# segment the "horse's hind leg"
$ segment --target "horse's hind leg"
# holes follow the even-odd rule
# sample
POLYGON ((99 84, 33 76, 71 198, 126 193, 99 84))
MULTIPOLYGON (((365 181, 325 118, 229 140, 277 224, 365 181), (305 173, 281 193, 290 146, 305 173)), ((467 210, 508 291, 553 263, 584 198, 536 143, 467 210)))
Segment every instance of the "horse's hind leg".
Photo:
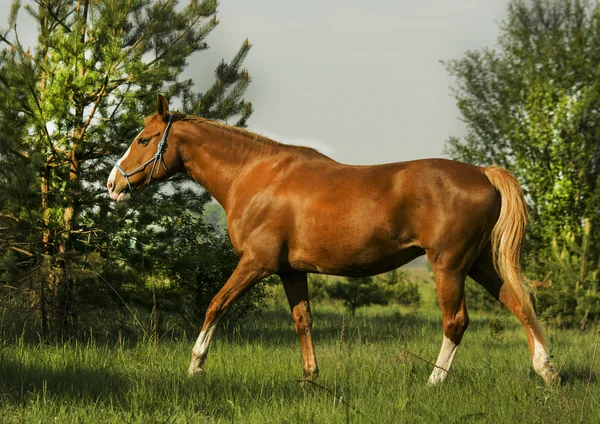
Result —
POLYGON ((465 303, 464 292, 464 287, 465 273, 461 270, 451 266, 446 266, 436 259, 435 255, 428 251, 428 256, 434 272, 438 300, 441 308, 443 321, 443 342, 436 363, 435 367, 429 378, 428 385, 435 385, 445 379, 451 366, 462 338, 468 326, 469 321, 465 303))
POLYGON ((518 299, 508 285, 504 283, 494 267, 491 248, 488 246, 477 260, 469 273, 472 278, 483 287, 498 300, 504 304, 521 322, 525 329, 529 347, 533 360, 533 366, 537 374, 547 383, 560 378, 559 374, 555 371, 542 341, 536 338, 535 333, 532 329, 532 325, 539 326, 537 322, 537 318, 534 312, 529 316, 524 312, 518 299))
POLYGON ((318 375, 318 368, 312 338, 312 321, 309 300, 307 277, 307 273, 294 273, 292 274, 280 274, 280 275, 290 307, 296 331, 300 340, 302 353, 304 373, 304 378, 314 380, 318 375))

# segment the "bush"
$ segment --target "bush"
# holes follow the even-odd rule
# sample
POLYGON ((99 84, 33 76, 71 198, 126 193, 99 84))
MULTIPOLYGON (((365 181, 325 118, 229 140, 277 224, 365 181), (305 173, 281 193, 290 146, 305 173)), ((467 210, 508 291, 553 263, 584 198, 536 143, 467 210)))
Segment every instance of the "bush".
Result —
POLYGON ((348 309, 354 316, 356 308, 373 304, 387 305, 388 301, 388 293, 385 288, 375 283, 373 277, 348 277, 343 280, 336 280, 333 284, 326 286, 326 291, 330 298, 335 299, 342 300, 344 304, 348 309))
POLYGON ((308 274, 308 278, 309 294, 311 302, 320 302, 326 299, 328 295, 326 290, 328 282, 327 281, 327 277, 321 274, 308 274))
POLYGON ((391 302, 397 304, 414 306, 419 304, 420 298, 418 283, 410 278, 407 273, 400 270, 393 270, 381 278, 367 277, 348 277, 343 281, 338 280, 333 283, 328 285, 325 279, 314 281, 313 286, 317 291, 324 287, 324 291, 330 298, 341 300, 351 313, 354 315, 356 308, 373 304, 386 305, 391 302))
POLYGON ((479 311, 490 311, 499 312, 508 310, 484 288, 468 276, 465 282, 465 299, 468 310, 479 311))
POLYGON ((576 243, 576 237, 572 234, 568 235, 561 243, 561 248, 556 238, 552 244, 552 253, 546 262, 550 272, 545 282, 539 284, 537 298, 538 314, 543 318, 559 326, 566 327, 573 327, 578 325, 586 313, 589 320, 596 321, 600 319, 600 285, 599 274, 600 262, 595 262, 591 257, 589 246, 590 225, 588 220, 585 219, 580 243, 576 243))
POLYGON ((386 282, 388 286, 387 288, 389 299, 395 303, 407 306, 415 306, 419 304, 421 299, 417 282, 413 281, 406 272, 396 269, 387 274, 386 282))

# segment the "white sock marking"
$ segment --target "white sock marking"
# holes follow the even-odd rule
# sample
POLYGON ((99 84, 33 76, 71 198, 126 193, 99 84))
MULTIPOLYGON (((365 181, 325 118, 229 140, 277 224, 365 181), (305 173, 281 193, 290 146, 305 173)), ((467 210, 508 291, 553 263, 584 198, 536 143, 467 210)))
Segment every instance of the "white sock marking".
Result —
POLYGON ((534 345, 533 366, 536 372, 545 379, 545 374, 547 374, 549 370, 548 369, 548 364, 550 363, 550 359, 543 346, 534 336, 534 345))
POLYGON ((429 377, 428 385, 434 385, 444 380, 446 377, 450 369, 459 346, 457 345, 444 335, 443 341, 439 355, 436 362, 436 366, 429 377))
MULTIPOLYGON (((195 374, 202 365, 207 355, 211 339, 215 330, 220 319, 221 315, 215 319, 205 331, 201 331, 197 340, 192 350, 192 359, 188 369, 188 374, 195 374)), ((221 314, 225 312, 223 310, 221 314)))

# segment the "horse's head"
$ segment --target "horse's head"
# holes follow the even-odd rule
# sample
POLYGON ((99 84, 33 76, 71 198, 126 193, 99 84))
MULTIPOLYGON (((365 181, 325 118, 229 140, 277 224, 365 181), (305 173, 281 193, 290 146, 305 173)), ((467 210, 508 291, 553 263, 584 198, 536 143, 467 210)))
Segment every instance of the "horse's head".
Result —
POLYGON ((145 127, 134 140, 125 154, 116 164, 109 177, 107 184, 110 198, 118 202, 128 199, 132 192, 141 190, 153 181, 159 181, 164 180, 176 173, 182 165, 173 142, 170 148, 168 142, 173 116, 168 113, 168 101, 160 94, 157 103, 157 113, 145 119, 145 127))

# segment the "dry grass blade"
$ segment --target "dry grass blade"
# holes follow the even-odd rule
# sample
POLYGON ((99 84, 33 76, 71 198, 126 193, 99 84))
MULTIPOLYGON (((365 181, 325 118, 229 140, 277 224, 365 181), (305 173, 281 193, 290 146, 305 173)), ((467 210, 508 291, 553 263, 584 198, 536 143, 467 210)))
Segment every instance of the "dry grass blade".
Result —
POLYGON ((438 368, 448 373, 450 372, 444 368, 439 366, 420 356, 410 351, 403 347, 400 347, 401 350, 406 353, 426 363, 435 368, 438 368))

